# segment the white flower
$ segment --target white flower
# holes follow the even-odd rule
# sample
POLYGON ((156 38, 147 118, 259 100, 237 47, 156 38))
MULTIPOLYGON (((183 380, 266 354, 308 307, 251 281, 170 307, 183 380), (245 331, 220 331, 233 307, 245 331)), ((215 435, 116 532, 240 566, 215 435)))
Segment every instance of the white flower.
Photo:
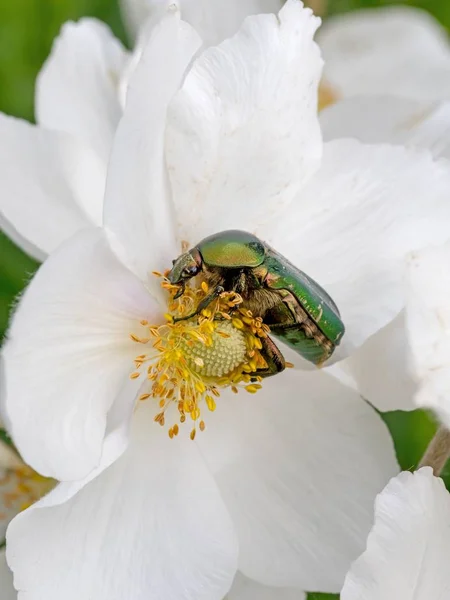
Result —
POLYGON ((325 60, 324 78, 341 98, 362 94, 375 95, 386 94, 416 100, 422 103, 450 99, 450 49, 447 32, 429 13, 412 7, 395 6, 354 11, 328 19, 321 31, 318 38, 325 60))
POLYGON ((253 231, 326 287, 340 307, 347 331, 342 350, 354 349, 397 316, 404 306, 402 279, 405 254, 448 237, 450 173, 447 163, 434 162, 426 152, 340 140, 322 145, 315 107, 322 62, 312 37, 319 22, 295 0, 290 0, 279 14, 249 18, 237 36, 205 51, 190 64, 201 43, 195 32, 172 12, 154 30, 131 82, 125 112, 114 140, 104 202, 104 229, 89 227, 64 244, 43 265, 19 304, 4 352, 7 394, 6 406, 13 436, 26 460, 41 472, 65 481, 43 500, 15 518, 8 532, 8 561, 15 573, 15 585, 30 600, 82 599, 221 599, 229 590, 237 569, 259 584, 325 591, 339 591, 350 562, 359 554, 370 527, 372 499, 397 468, 390 439, 377 414, 351 390, 322 371, 289 370, 266 381, 255 396, 234 395, 224 389, 205 431, 191 442, 186 424, 172 440, 153 420, 159 410, 149 398, 134 411, 142 379, 129 379, 138 350, 129 335, 147 335, 142 320, 161 323, 168 303, 152 271, 167 269, 185 241, 193 245, 206 235, 233 227, 253 231))
POLYGON ((403 472, 391 481, 377 499, 375 509, 375 524, 368 538, 367 549, 353 565, 348 574, 340 596, 342 600, 444 600, 450 596, 450 577, 448 567, 448 559, 450 552, 450 497, 441 479, 433 476, 431 468, 423 468, 413 474, 408 472, 403 472))
MULTIPOLYGON (((114 36, 106 25, 94 19, 85 18, 76 23, 66 23, 36 81, 36 127, 25 121, 0 114, 0 177, 8 191, 0 196, 0 227, 25 251, 41 261, 62 242, 85 226, 102 224, 103 202, 107 165, 116 128, 123 112, 129 79, 156 18, 171 2, 150 3, 155 8, 141 24, 142 28, 141 40, 133 53, 128 52, 114 36)), ((236 31, 247 14, 275 10, 280 3, 275 0, 228 0, 226 28, 222 31, 225 21, 217 6, 206 3, 202 7, 196 2, 181 3, 184 21, 193 21, 206 41, 218 40, 236 31)))
POLYGON ((408 296, 406 316, 407 331, 412 357, 412 363, 418 386, 415 402, 419 406, 433 409, 448 428, 450 425, 450 303, 449 299, 450 287, 450 234, 449 241, 446 245, 430 247, 411 255, 409 263, 408 296))

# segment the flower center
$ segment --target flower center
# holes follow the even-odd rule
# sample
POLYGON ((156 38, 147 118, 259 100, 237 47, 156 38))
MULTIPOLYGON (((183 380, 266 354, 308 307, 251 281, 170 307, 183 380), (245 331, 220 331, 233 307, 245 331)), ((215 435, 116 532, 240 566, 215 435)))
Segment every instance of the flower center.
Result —
MULTIPOLYGON (((236 329, 230 321, 225 321, 222 323, 218 323, 211 333, 209 344, 199 341, 181 338, 180 345, 180 349, 186 361, 186 366, 200 375, 210 378, 220 378, 226 376, 245 362, 247 349, 245 342, 245 334, 240 330, 236 329)), ((187 323, 187 329, 191 328, 195 331, 197 325, 194 323, 187 323)))
POLYGON ((269 329, 261 320, 242 306, 242 298, 234 292, 223 292, 205 304, 205 299, 210 298, 210 291, 205 281, 198 286, 187 286, 180 296, 179 288, 170 284, 164 277, 161 285, 168 291, 168 311, 165 324, 152 326, 146 320, 140 321, 149 334, 143 337, 131 333, 131 340, 146 347, 146 351, 135 358, 135 369, 130 378, 147 377, 140 400, 157 399, 159 408, 154 420, 164 427, 169 409, 174 409, 175 421, 169 428, 168 432, 171 439, 179 433, 179 424, 185 423, 188 416, 193 422, 193 428, 190 433, 191 440, 195 438, 197 427, 202 431, 206 427, 202 416, 205 409, 212 412, 216 409, 216 400, 220 395, 220 390, 229 387, 235 394, 242 388, 251 394, 259 390, 262 378, 258 373, 267 368, 263 348, 269 329))

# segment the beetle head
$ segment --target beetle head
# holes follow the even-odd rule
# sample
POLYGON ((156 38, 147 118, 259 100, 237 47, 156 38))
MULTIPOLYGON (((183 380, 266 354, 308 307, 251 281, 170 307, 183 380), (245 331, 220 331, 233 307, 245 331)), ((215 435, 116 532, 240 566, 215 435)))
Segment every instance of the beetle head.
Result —
POLYGON ((178 257, 177 259, 173 261, 173 266, 167 276, 170 283, 174 285, 182 285, 180 292, 174 297, 179 297, 183 292, 186 281, 196 276, 201 271, 202 265, 202 259, 200 253, 195 248, 178 257))

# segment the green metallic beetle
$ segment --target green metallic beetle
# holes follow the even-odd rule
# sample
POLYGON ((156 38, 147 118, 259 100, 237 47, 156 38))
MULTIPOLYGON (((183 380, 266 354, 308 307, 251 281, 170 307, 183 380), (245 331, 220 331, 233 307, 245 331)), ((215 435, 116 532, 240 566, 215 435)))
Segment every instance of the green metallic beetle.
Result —
MULTIPOLYGON (((223 291, 234 291, 242 296, 244 306, 252 311, 255 316, 260 316, 270 328, 271 333, 293 349, 304 358, 317 365, 323 364, 332 354, 345 332, 345 328, 336 305, 327 293, 314 281, 269 246, 250 233, 237 230, 230 230, 211 235, 173 261, 173 266, 167 278, 173 284, 181 286, 177 296, 182 294, 187 281, 201 272, 211 291, 197 308, 196 315, 223 291)), ((256 373, 262 376, 269 376, 282 371, 285 367, 284 357, 271 338, 264 338, 263 355, 268 365, 267 371, 256 373)))

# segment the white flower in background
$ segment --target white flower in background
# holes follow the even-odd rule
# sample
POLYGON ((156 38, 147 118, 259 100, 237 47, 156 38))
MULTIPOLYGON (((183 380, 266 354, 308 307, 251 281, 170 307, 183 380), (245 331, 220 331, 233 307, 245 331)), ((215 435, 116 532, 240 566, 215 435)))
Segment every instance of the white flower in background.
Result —
MULTIPOLYGON (((0 226, 23 250, 41 261, 62 242, 85 226, 102 224, 103 202, 107 165, 116 128, 123 113, 128 82, 153 23, 162 10, 175 2, 148 2, 153 7, 148 20, 141 23, 143 30, 141 43, 133 53, 128 52, 103 23, 94 19, 83 19, 76 23, 66 23, 36 81, 36 126, 25 121, 0 114, 0 176, 8 192, 1 195, 0 203, 0 226)), ((276 11, 280 4, 277 0, 226 0, 226 26, 218 3, 205 3, 201 5, 196 1, 180 3, 184 21, 192 21, 205 41, 217 43, 237 30, 246 15, 255 12, 276 11)))
POLYGON ((395 6, 382 8, 359 10, 329 18, 324 25, 318 37, 325 61, 324 78, 340 98, 363 94, 374 95, 387 94, 414 100, 427 104, 437 101, 450 99, 450 48, 447 32, 428 12, 410 7, 395 6))
POLYGON ((408 296, 406 316, 407 330, 412 356, 412 362, 418 386, 415 401, 417 405, 434 410, 446 426, 450 427, 450 276, 450 240, 446 245, 430 247, 412 255, 409 262, 408 296))
MULTIPOLYGON (((438 86, 448 86, 448 76, 436 66, 446 64, 447 72, 450 67, 450 53, 446 34, 427 13, 405 7, 358 11, 330 19, 322 30, 321 43, 326 55, 329 76, 328 80, 337 84, 333 76, 342 72, 341 94, 344 98, 321 112, 320 121, 324 139, 331 140, 352 137, 367 144, 381 143, 398 144, 413 148, 427 148, 435 158, 450 158, 450 101, 437 99, 450 97, 447 92, 433 95, 438 86), (426 83, 429 77, 434 77, 437 86, 426 83), (346 80, 362 87, 357 89, 345 84, 346 80), (373 84, 372 88, 368 84, 368 78, 373 84), (429 98, 423 95, 432 92, 429 98)), ((394 407, 406 410, 414 409, 415 375, 411 362, 404 316, 402 312, 393 322, 373 336, 340 367, 351 376, 362 395, 381 410, 388 410, 394 407)))
MULTIPOLYGON (((321 127, 325 140, 332 140, 347 137, 353 137, 365 143, 379 143, 402 144, 412 149, 417 148, 427 149, 435 159, 450 158, 450 102, 443 102, 426 109, 417 102, 391 96, 360 96, 341 101, 321 112, 320 117, 321 127)), ((382 410, 398 409, 409 410, 417 407, 413 400, 415 385, 414 367, 411 363, 404 314, 403 311, 397 318, 373 336, 356 352, 340 366, 352 377, 361 393, 368 401, 382 410)), ((425 215, 424 226, 430 217, 425 215)))
POLYGON ((444 600, 450 596, 450 576, 448 566, 448 558, 450 554, 450 496, 441 479, 433 476, 431 468, 423 468, 414 473, 403 472, 391 481, 377 499, 375 507, 375 524, 368 538, 367 549, 351 568, 347 576, 340 596, 341 600, 444 600))
POLYGON ((17 593, 13 586, 12 574, 7 566, 4 546, 7 526, 13 517, 39 499, 54 486, 54 482, 39 475, 25 465, 18 456, 7 443, 0 441, 0 596, 2 600, 17 600, 17 593))

